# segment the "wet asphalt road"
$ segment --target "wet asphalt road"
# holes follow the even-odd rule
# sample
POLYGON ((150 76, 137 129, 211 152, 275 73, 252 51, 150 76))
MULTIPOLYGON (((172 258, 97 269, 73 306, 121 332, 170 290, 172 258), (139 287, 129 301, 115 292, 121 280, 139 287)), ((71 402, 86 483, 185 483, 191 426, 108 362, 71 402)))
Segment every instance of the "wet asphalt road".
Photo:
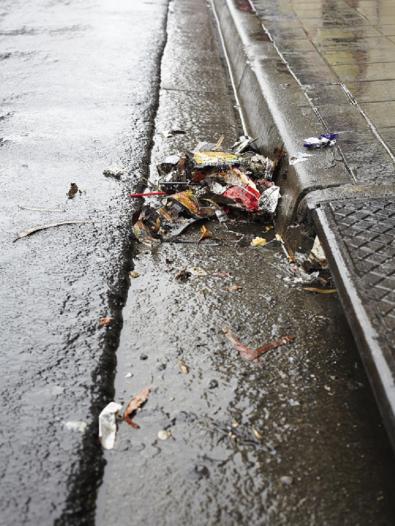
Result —
POLYGON ((216 235, 227 239, 218 246, 165 246, 152 249, 132 245, 128 226, 133 209, 126 195, 142 178, 155 175, 154 163, 168 152, 201 139, 217 139, 222 132, 228 145, 240 130, 229 83, 204 1, 176 0, 167 13, 167 2, 37 2, 33 9, 16 2, 1 3, 1 66, 7 75, 0 87, 2 105, 0 125, 1 229, 1 326, 3 343, 0 357, 2 414, 0 461, 0 524, 245 524, 301 524, 349 524, 393 524, 393 457, 345 319, 337 298, 308 296, 290 277, 288 264, 278 246, 256 251, 249 248, 249 240, 261 227, 232 224, 231 229, 244 231, 246 238, 235 250, 235 235, 218 230, 216 235), (138 417, 140 431, 121 425, 116 448, 103 456, 97 441, 96 415, 108 400, 126 401, 148 382, 154 385, 153 395, 138 417), (223 325, 230 325, 247 344, 256 345, 288 332, 298 337, 294 345, 269 353, 260 365, 244 363, 222 335, 223 325), (91 223, 48 230, 13 243, 16 232, 37 224, 68 219, 88 219, 91 223), (173 278, 180 267, 201 266, 209 274, 182 284, 173 278), (102 170, 115 162, 126 170, 121 182, 103 177, 102 170), (128 269, 135 267, 140 274, 130 285, 120 343, 121 312, 128 286, 128 269), (63 423, 76 420, 88 423, 84 434, 69 431, 63 423), (187 135, 165 140, 161 132, 174 126, 184 129, 187 135), (116 320, 110 329, 99 329, 98 318, 112 314, 116 320), (65 195, 72 181, 83 191, 70 201, 65 195), (174 437, 160 444, 156 435, 160 429, 169 429, 174 437), (66 212, 37 212, 17 207, 60 208, 66 212), (180 374, 180 359, 190 367, 189 375, 180 374), (227 279, 213 276, 217 270, 231 273, 227 279), (225 289, 236 283, 243 289, 232 293, 225 289))
POLYGON ((2 337, 0 358, 1 380, 0 483, 0 523, 43 525, 64 522, 69 509, 76 522, 80 510, 86 518, 94 505, 96 480, 81 475, 86 464, 96 476, 101 473, 100 450, 96 445, 96 407, 113 394, 114 354, 119 331, 119 309, 126 291, 126 254, 130 247, 128 225, 130 205, 126 193, 133 183, 146 174, 158 88, 160 58, 166 36, 167 1, 144 2, 89 0, 19 2, 6 0, 0 3, 0 101, 1 253, 0 258, 1 300, 0 322, 2 337), (32 226, 70 219, 90 220, 87 224, 54 228, 13 243, 17 233, 32 226), (125 173, 121 182, 105 178, 101 172, 114 163, 123 166, 125 173), (118 318, 107 337, 98 325, 99 317, 111 314, 118 318), (67 430, 63 423, 71 420, 87 421, 88 429, 85 435, 67 430), (70 201, 65 197, 72 181, 83 191, 70 201), (19 207, 62 209, 58 212, 42 212, 20 209, 19 207))

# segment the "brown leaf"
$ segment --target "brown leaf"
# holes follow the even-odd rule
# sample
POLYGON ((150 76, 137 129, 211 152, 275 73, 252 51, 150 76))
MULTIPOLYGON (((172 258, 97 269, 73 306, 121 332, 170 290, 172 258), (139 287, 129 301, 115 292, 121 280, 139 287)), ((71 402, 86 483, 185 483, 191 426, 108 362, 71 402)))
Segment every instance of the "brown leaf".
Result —
POLYGON ((258 348, 254 351, 255 355, 252 359, 256 359, 260 356, 266 352, 287 344, 292 342, 296 338, 293 336, 289 336, 287 335, 266 344, 261 347, 258 348))
POLYGON ((296 338, 292 336, 284 336, 278 339, 268 343, 256 349, 255 350, 243 344, 237 337, 229 328, 225 328, 224 333, 225 335, 242 357, 250 361, 255 360, 268 351, 276 348, 291 342, 296 338))
POLYGON ((107 317, 101 317, 99 320, 99 326, 102 327, 107 327, 111 325, 113 321, 113 317, 109 316, 105 316, 107 317))
POLYGON ((139 429, 141 427, 132 420, 137 410, 143 406, 147 400, 151 391, 151 387, 145 387, 135 396, 130 400, 125 410, 123 417, 126 422, 135 429, 139 429))
POLYGON ((79 191, 78 187, 76 183, 72 183, 71 182, 70 187, 66 195, 67 195, 69 199, 73 199, 78 192, 79 191))
POLYGON ((224 333, 227 338, 233 345, 237 351, 241 354, 243 358, 250 360, 254 359, 253 357, 254 353, 253 349, 241 343, 241 342, 233 332, 228 328, 224 328, 224 333))
POLYGON ((202 225, 200 229, 200 234, 199 243, 205 239, 211 238, 213 235, 211 231, 204 225, 202 225))

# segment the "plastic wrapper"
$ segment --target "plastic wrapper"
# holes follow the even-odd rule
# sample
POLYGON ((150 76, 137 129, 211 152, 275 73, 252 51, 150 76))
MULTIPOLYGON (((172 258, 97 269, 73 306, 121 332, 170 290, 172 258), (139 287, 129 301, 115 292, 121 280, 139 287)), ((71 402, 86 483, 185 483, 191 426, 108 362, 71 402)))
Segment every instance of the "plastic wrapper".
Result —
POLYGON ((280 195, 280 189, 277 185, 273 185, 265 190, 262 194, 259 200, 259 209, 264 212, 271 214, 275 212, 277 208, 280 195))
POLYGON ((318 137, 310 137, 304 140, 304 147, 310 149, 317 149, 325 147, 331 147, 336 144, 337 134, 330 133, 326 134, 322 134, 318 137))

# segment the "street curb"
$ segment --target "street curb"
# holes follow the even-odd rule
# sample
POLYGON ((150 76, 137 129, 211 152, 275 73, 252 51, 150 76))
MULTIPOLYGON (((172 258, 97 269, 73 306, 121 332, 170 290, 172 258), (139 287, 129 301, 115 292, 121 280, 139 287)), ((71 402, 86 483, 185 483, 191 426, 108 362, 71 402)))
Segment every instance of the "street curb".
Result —
POLYGON ((304 152, 303 141, 305 137, 320 135, 325 130, 322 122, 299 84, 287 66, 253 10, 246 11, 239 6, 237 0, 211 0, 212 5, 225 50, 246 131, 250 135, 257 138, 256 145, 265 155, 272 155, 281 145, 289 155, 283 161, 278 183, 281 188, 282 197, 277 216, 277 228, 283 231, 294 219, 300 200, 311 191, 353 183, 349 174, 340 155, 336 155, 336 148, 316 151, 307 161, 290 164, 289 159, 300 158, 304 152))

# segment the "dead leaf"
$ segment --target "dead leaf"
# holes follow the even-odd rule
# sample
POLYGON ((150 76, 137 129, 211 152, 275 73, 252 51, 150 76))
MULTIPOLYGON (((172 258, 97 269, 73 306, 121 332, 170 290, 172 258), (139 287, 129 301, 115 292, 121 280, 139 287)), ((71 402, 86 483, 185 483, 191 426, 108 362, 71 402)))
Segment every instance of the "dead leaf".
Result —
POLYGON ((201 213, 199 202, 198 200, 191 190, 186 190, 186 191, 171 195, 169 199, 177 201, 180 205, 186 209, 193 217, 199 217, 201 213))
POLYGON ((129 272, 129 274, 130 278, 134 279, 139 277, 140 275, 140 273, 136 271, 133 271, 129 272))
POLYGON ((261 347, 258 348, 254 351, 255 355, 252 359, 256 359, 263 354, 270 350, 272 350, 284 345, 285 345, 294 341, 295 337, 287 335, 266 344, 261 347))
POLYGON ((268 242, 265 238, 259 237, 255 237, 251 242, 251 246, 254 247, 261 247, 265 246, 268 242))
POLYGON ((105 316, 107 317, 101 317, 99 320, 99 326, 102 327, 108 327, 112 324, 113 320, 113 317, 109 316, 105 316))
POLYGON ((200 229, 200 234, 199 243, 205 239, 212 238, 213 236, 212 232, 204 225, 202 225, 200 229))
POLYGON ((141 427, 132 420, 137 410, 143 406, 147 400, 151 391, 151 387, 145 387, 135 396, 130 400, 125 410, 123 417, 126 422, 135 429, 139 429, 141 427))
POLYGON ((328 289, 312 287, 303 287, 303 291, 304 290, 308 292, 323 294, 333 294, 337 292, 337 289, 328 289))
POLYGON ((181 359, 178 363, 179 368, 181 373, 185 375, 188 374, 190 369, 189 368, 187 364, 182 360, 181 359))
POLYGON ((66 195, 67 195, 69 199, 73 199, 77 193, 78 193, 79 189, 76 183, 72 183, 71 182, 70 187, 66 195))
POLYGON ((69 221, 64 221, 55 223, 51 223, 31 228, 26 230, 19 233, 18 234, 14 241, 14 242, 20 239, 28 236, 40 231, 59 226, 73 224, 82 224, 91 222, 92 221, 84 220, 71 220, 69 221))
POLYGON ((268 343, 256 349, 253 349, 243 344, 237 337, 229 328, 225 328, 224 333, 228 340, 232 343, 236 350, 240 353, 242 357, 250 361, 258 359, 260 356, 268 351, 276 348, 291 342, 296 338, 292 336, 284 336, 278 339, 268 343))
POLYGON ((224 333, 227 338, 233 345, 238 352, 246 359, 251 360, 254 353, 254 350, 243 344, 240 341, 234 333, 228 328, 224 328, 224 333))

